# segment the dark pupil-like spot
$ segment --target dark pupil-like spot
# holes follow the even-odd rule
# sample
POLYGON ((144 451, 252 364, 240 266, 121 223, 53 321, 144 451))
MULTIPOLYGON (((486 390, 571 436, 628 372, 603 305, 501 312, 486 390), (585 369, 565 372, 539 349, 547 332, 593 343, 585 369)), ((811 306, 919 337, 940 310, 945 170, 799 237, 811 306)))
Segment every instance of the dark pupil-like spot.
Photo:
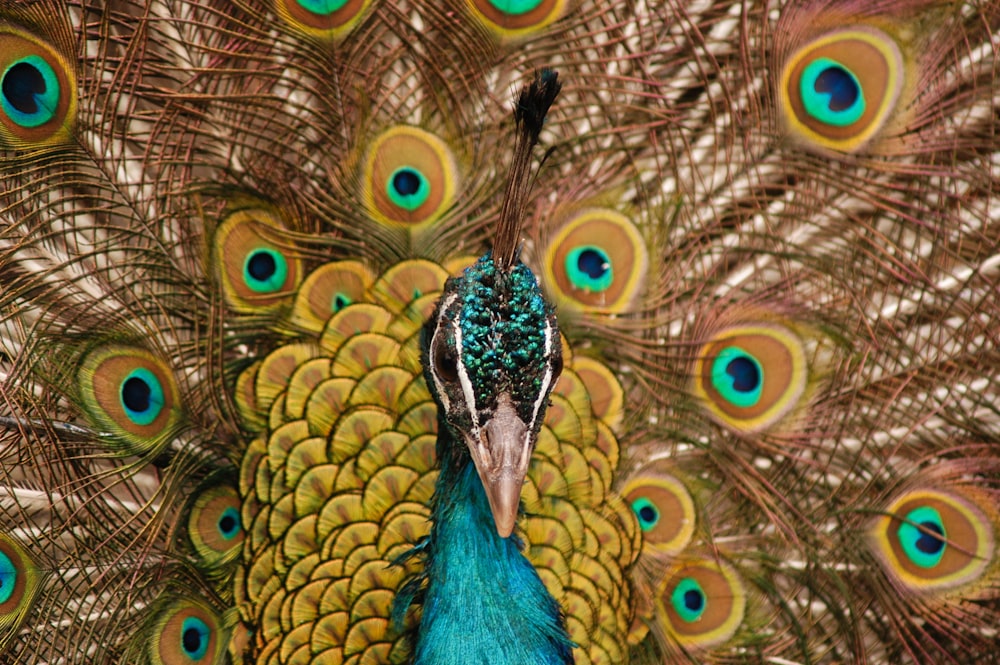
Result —
POLYGON ((261 251, 251 256, 247 269, 252 278, 258 281, 265 281, 271 278, 275 274, 277 266, 274 258, 270 253, 261 251))
POLYGON ((222 533, 227 534, 232 533, 237 528, 237 521, 233 516, 227 513, 219 521, 219 527, 222 533))
POLYGON ((184 650, 188 653, 197 653, 201 647, 202 641, 202 634, 196 627, 191 627, 184 630, 182 637, 183 645, 184 650))
POLYGON ((745 357, 739 357, 732 360, 727 364, 726 369, 727 374, 733 377, 733 389, 742 392, 751 392, 757 389, 760 383, 760 374, 757 365, 752 361, 745 357))
POLYGON ((640 508, 639 512, 639 516, 641 520, 646 523, 651 523, 655 521, 657 517, 657 513, 655 509, 651 506, 647 505, 640 508))
POLYGON ((21 62, 11 67, 4 77, 2 85, 3 95, 13 107, 22 113, 30 115, 39 112, 36 95, 42 95, 47 91, 44 79, 38 69, 30 64, 21 62))
POLYGON ((607 272, 607 267, 605 258, 600 252, 590 249, 581 252, 577 261, 579 270, 589 276, 590 278, 595 279, 602 277, 607 272))
POLYGON ((916 544, 917 549, 926 554, 937 554, 945 545, 944 540, 926 531, 930 531, 943 536, 943 531, 940 525, 930 521, 920 522, 920 526, 927 530, 921 532, 916 544))
POLYGON ((395 174, 393 178, 393 187, 400 195, 405 196, 413 195, 419 190, 420 184, 420 177, 417 173, 410 169, 402 169, 395 174))
POLYGON ((334 311, 338 312, 349 304, 349 300, 342 295, 339 294, 334 297, 334 311))
POLYGON ((453 381, 458 378, 457 359, 447 351, 437 356, 437 365, 440 376, 447 381, 453 381))
POLYGON ((125 406, 130 410, 137 413, 142 413, 146 411, 150 408, 151 388, 145 381, 137 377, 131 377, 125 381, 121 389, 122 401, 125 406))
POLYGON ((698 590, 688 590, 684 592, 683 598, 685 607, 692 612, 696 612, 700 610, 704 603, 704 597, 698 590))
POLYGON ((830 93, 829 110, 834 111, 843 111, 854 105, 860 95, 860 91, 854 78, 844 69, 840 67, 828 67, 816 79, 814 87, 818 93, 830 93))

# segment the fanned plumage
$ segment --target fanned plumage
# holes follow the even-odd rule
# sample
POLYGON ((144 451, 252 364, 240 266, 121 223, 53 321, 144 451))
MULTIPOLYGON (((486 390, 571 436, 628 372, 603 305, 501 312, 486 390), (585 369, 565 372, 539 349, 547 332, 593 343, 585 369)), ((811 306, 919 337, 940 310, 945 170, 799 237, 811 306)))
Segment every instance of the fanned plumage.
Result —
POLYGON ((525 663, 993 663, 1000 621, 1000 210, 999 7, 990 0, 816 0, 757 2, 425 1, 3 0, 0 15, 0 663, 525 663), (521 152, 511 97, 544 69, 556 70, 563 88, 545 120, 535 152, 521 152), (513 438, 529 460, 524 479, 491 472, 516 466, 493 447, 513 438))

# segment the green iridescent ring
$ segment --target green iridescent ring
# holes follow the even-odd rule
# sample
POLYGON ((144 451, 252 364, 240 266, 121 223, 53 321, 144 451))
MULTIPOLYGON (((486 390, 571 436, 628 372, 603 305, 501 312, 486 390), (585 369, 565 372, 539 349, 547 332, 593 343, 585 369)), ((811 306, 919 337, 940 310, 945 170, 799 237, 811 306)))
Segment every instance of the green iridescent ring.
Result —
POLYGON ((755 406, 761 398, 764 382, 764 372, 760 363, 751 355, 738 347, 730 346, 719 352, 712 365, 712 384, 721 396, 737 407, 748 408, 755 406))
POLYGON ((803 105, 807 113, 819 121, 835 127, 846 127, 858 121, 865 114, 866 106, 863 88, 855 74, 842 64, 828 58, 817 58, 804 69, 800 81, 800 92, 803 105))
POLYGON ((284 256, 279 252, 270 248, 257 248, 247 254, 243 268, 244 280, 248 288, 255 292, 264 294, 277 292, 285 284, 288 274, 288 265, 284 256))
POLYGON ((908 558, 916 565, 922 568, 933 568, 940 562, 946 551, 947 532, 940 514, 936 509, 928 506, 923 506, 914 509, 907 514, 897 533, 903 550, 908 558))
POLYGON ((491 5, 499 11, 505 14, 513 16, 517 16, 525 14, 535 10, 542 4, 542 0, 489 0, 491 5))
POLYGON ((411 212, 417 209, 427 201, 431 193, 430 186, 426 178, 417 170, 407 165, 394 170, 386 183, 386 191, 390 201, 394 204, 403 209, 411 212))
POLYGON ((36 128, 52 120, 55 116, 60 102, 61 88, 58 77, 52 67, 39 55, 28 55, 11 64, 2 75, 2 95, 0 95, 0 105, 7 116, 19 126, 27 128, 36 128))

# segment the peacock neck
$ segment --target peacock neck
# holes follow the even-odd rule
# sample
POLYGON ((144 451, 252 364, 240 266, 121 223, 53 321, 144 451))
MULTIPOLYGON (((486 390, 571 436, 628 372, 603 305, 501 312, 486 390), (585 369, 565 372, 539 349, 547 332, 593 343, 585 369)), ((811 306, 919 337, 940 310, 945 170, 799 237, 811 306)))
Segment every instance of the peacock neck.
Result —
POLYGON ((559 606, 546 589, 532 565, 520 552, 516 538, 501 538, 498 534, 481 481, 470 458, 467 454, 442 461, 442 469, 437 483, 426 571, 428 582, 414 660, 415 665, 563 665, 573 662, 570 642, 564 626, 559 606))

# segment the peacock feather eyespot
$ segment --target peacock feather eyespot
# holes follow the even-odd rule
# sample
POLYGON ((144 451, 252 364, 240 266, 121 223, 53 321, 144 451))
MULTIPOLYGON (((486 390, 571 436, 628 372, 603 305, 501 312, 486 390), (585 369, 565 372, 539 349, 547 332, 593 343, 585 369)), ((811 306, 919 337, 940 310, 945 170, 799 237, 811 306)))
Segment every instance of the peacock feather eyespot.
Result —
POLYGON ((75 72, 67 59, 51 45, 26 31, 8 26, 0 28, 0 88, 0 139, 8 148, 25 149, 60 143, 68 140, 76 112, 77 96, 75 72))
POLYGON ((712 416, 720 423, 737 431, 748 433, 767 429, 784 418, 798 406, 806 391, 809 374, 803 342, 792 330, 774 323, 735 325, 715 332, 707 343, 701 347, 695 364, 693 391, 712 416))
POLYGON ((109 344, 95 347, 84 357, 77 375, 77 380, 82 407, 97 427, 119 438, 125 450, 133 454, 148 452, 161 445, 178 431, 182 418, 179 392, 171 369, 159 358, 144 349, 120 344, 109 344))
POLYGON ((550 294, 558 304, 580 310, 607 313, 619 313, 628 310, 644 287, 648 265, 648 255, 645 243, 634 224, 625 216, 615 211, 602 208, 593 208, 577 212, 563 221, 543 253, 543 275, 550 294))
POLYGON ((915 592, 947 591, 958 587, 975 586, 988 568, 996 565, 996 525, 995 508, 990 507, 989 499, 973 491, 947 491, 935 489, 917 489, 903 493, 886 507, 884 515, 876 520, 870 532, 870 541, 887 574, 898 583, 915 592))
POLYGON ((235 489, 228 484, 218 485, 214 482, 205 483, 191 504, 187 522, 187 533, 199 561, 209 567, 216 565, 235 555, 244 538, 241 512, 242 503, 235 489))
POLYGON ((479 21, 499 40, 514 40, 529 37, 540 32, 565 14, 569 0, 466 0, 470 12, 479 21))
POLYGON ((228 633, 217 613, 205 604, 194 600, 176 599, 164 604, 153 616, 153 633, 146 645, 146 657, 151 665, 216 665, 224 662, 228 633))
POLYGON ((0 534, 0 648, 16 632, 27 615, 41 588, 42 575, 41 571, 27 550, 10 536, 6 534, 0 534))
POLYGON ((658 600, 662 607, 661 613, 667 634, 678 644, 686 649, 697 650, 706 649, 724 643, 734 636, 742 624, 746 609, 747 596, 742 580, 732 567, 725 563, 709 559, 693 559, 680 562, 673 566, 667 575, 658 600))
POLYGON ((324 264, 307 275, 297 293, 292 309, 290 320, 293 325, 303 330, 315 333, 320 333, 332 314, 338 313, 352 303, 362 301, 374 280, 370 271, 360 262, 352 261, 341 261, 324 264))
POLYGON ((339 41, 348 35, 364 18, 372 0, 275 0, 276 11, 287 23, 309 37, 326 40, 339 41))
POLYGON ((891 37, 872 27, 857 26, 829 32, 806 43, 789 56, 782 69, 778 93, 779 105, 789 131, 806 146, 848 153, 859 152, 879 133, 898 110, 905 77, 905 64, 898 45, 891 37))
POLYGON ((686 486, 674 477, 667 474, 655 472, 644 472, 631 479, 622 489, 622 495, 632 508, 643 534, 643 545, 644 551, 670 556, 675 556, 686 548, 693 538, 696 525, 696 518, 694 502, 686 486))
POLYGON ((458 184, 458 167, 452 152, 445 142, 430 132, 411 126, 397 126, 387 130, 373 140, 366 157, 362 181, 362 195, 370 214, 379 223, 397 227, 417 227, 437 221, 453 205, 458 184))
POLYGON ((274 213, 265 209, 248 208, 232 212, 221 222, 212 239, 212 259, 226 304, 240 313, 254 313, 269 312, 287 303, 301 280, 301 261, 296 254, 294 245, 281 236, 284 226, 274 213))

